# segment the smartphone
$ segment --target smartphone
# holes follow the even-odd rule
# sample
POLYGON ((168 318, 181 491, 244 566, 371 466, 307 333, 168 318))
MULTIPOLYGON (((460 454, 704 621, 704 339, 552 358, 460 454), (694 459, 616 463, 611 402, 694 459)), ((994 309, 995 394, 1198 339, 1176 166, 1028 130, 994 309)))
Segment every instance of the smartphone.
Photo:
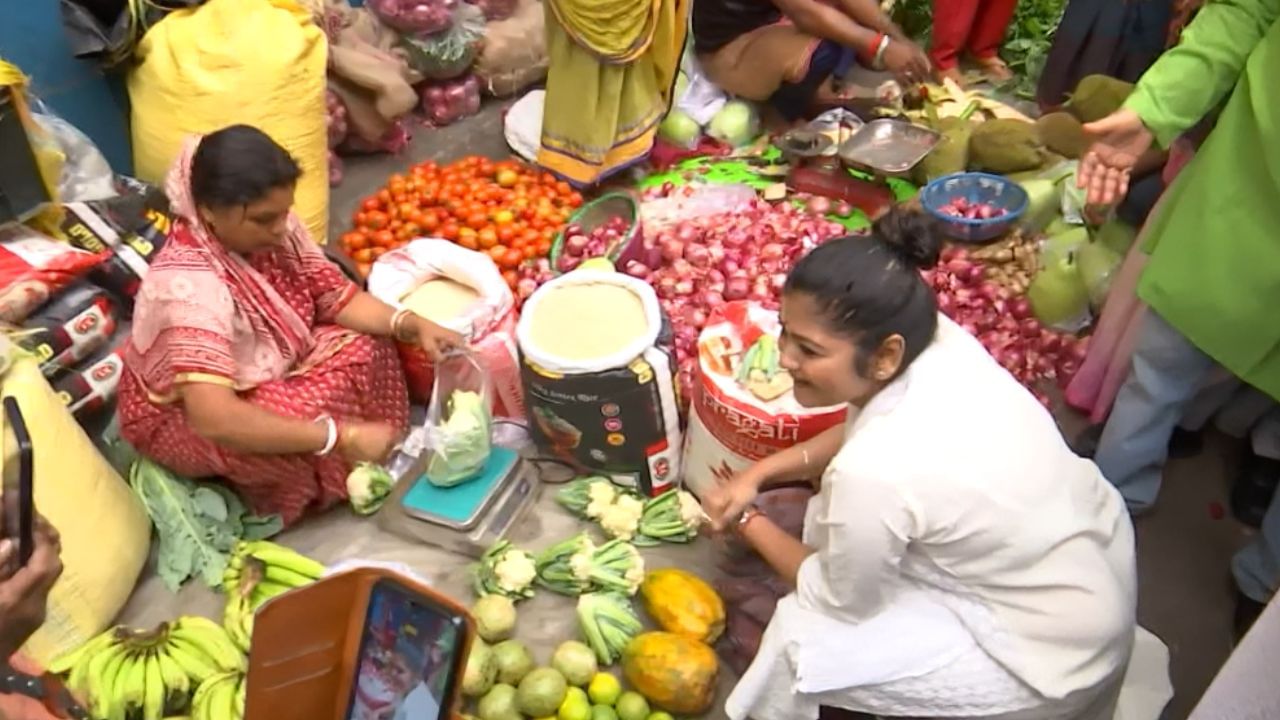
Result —
POLYGON ((466 625, 465 617, 420 595, 392 579, 383 578, 372 587, 357 660, 357 675, 348 705, 347 720, 444 720, 449 717, 448 703, 461 676, 465 659, 461 651, 466 625))
POLYGON ((34 522, 33 483, 34 458, 31 440, 25 419, 15 397, 4 397, 3 402, 3 484, 0 496, 0 504, 3 514, 3 535, 17 543, 17 553, 13 566, 5 569, 10 572, 27 564, 33 551, 33 526, 34 522))

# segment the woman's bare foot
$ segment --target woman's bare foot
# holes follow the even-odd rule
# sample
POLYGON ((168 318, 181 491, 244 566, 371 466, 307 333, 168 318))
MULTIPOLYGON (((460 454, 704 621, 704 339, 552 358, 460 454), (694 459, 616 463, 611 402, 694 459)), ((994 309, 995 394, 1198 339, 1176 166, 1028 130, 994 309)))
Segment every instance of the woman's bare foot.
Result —
POLYGON ((1008 82, 1014 78, 1014 74, 1005 62, 998 57, 994 56, 989 58, 975 59, 975 63, 983 73, 993 82, 998 84, 1008 82))
POLYGON ((945 81, 950 80, 962 88, 965 84, 965 79, 963 74, 957 67, 939 70, 938 75, 940 80, 945 81))

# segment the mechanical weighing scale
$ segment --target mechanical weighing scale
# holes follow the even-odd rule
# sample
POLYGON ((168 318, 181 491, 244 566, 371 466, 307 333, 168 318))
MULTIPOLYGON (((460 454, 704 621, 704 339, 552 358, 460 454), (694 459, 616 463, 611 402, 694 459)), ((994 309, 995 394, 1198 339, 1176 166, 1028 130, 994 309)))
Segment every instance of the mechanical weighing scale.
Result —
POLYGON ((427 455, 422 444, 411 437, 386 466, 396 482, 395 488, 378 515, 378 524, 388 531, 458 553, 478 557, 496 541, 504 537, 536 499, 539 481, 533 466, 515 450, 495 445, 485 468, 478 477, 449 488, 436 487, 427 481, 424 474, 427 455))

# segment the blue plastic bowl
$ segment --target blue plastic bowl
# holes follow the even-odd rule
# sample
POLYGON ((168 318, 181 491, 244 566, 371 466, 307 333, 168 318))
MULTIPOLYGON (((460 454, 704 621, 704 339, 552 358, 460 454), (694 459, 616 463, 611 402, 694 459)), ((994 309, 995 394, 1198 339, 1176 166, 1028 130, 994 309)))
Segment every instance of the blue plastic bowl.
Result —
POLYGON ((966 172, 943 176, 929 183, 920 193, 920 201, 923 208, 942 223, 944 230, 949 237, 959 241, 977 243, 989 241, 1004 235, 1026 212, 1029 202, 1028 194, 1015 182, 1001 176, 986 173, 966 172), (988 219, 964 219, 945 214, 940 210, 958 197, 962 197, 969 202, 990 204, 1005 211, 1004 216, 988 219))

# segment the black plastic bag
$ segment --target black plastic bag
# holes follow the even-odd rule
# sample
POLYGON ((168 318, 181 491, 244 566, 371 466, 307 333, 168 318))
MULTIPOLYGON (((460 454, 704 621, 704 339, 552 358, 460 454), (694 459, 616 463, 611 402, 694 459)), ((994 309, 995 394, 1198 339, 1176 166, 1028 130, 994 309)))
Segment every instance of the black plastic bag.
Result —
POLYGON ((153 25, 174 10, 201 5, 206 0, 150 0, 144 3, 136 3, 125 0, 60 0, 62 23, 74 55, 79 58, 95 59, 106 68, 114 68, 131 59, 136 44, 153 25))

